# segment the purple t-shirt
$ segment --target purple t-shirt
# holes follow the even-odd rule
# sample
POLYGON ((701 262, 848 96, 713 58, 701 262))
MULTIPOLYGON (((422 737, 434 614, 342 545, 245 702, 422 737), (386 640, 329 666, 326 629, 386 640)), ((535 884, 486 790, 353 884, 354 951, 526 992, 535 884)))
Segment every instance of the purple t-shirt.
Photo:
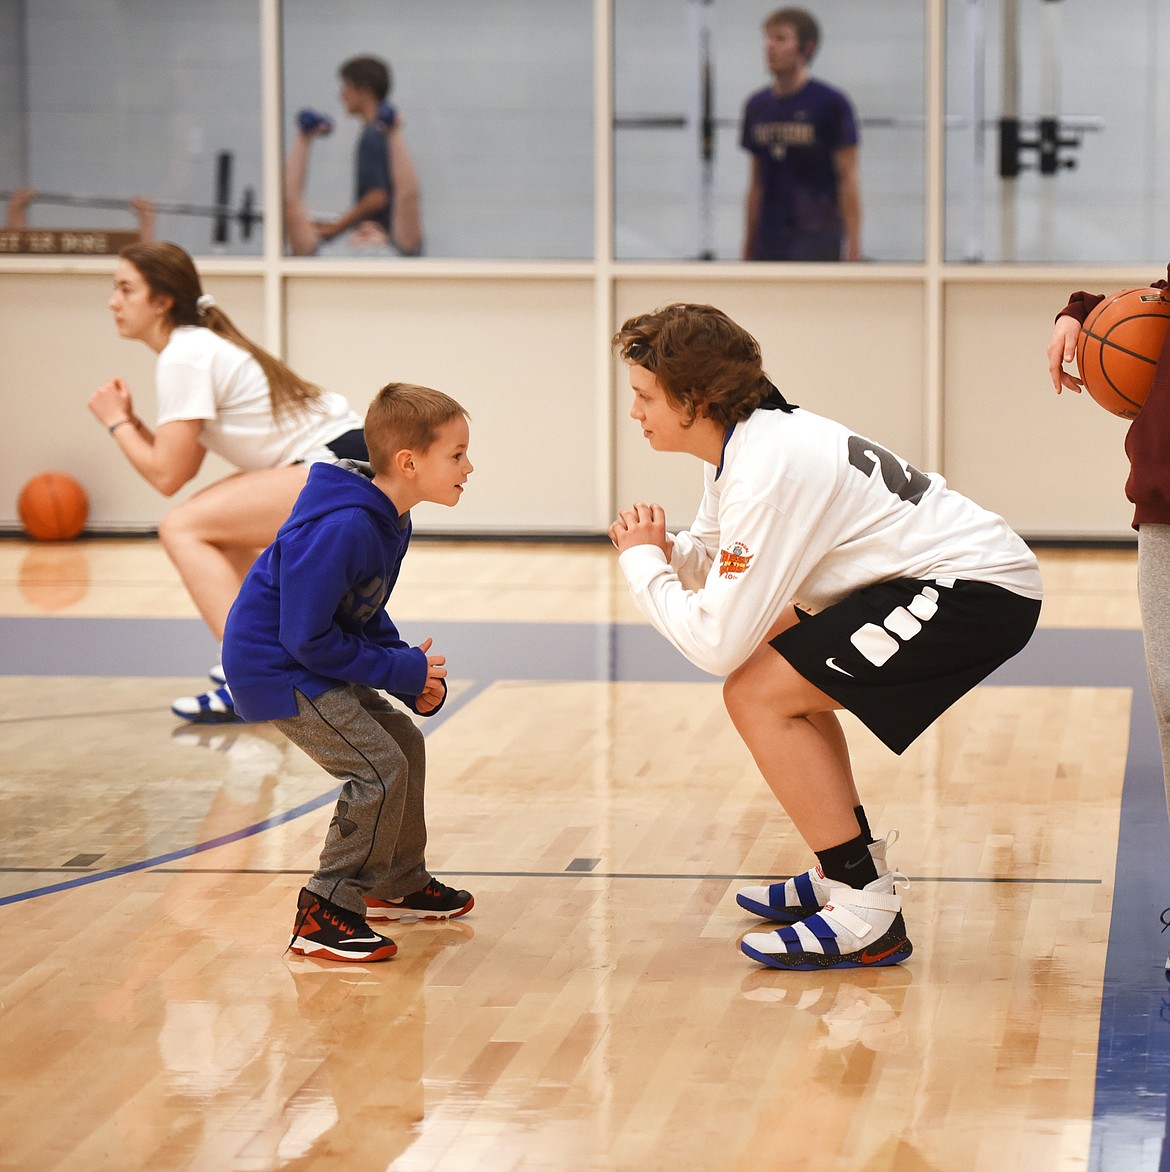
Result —
POLYGON ((779 96, 769 87, 751 95, 745 105, 740 144, 759 160, 763 185, 763 199, 751 258, 759 260, 840 260, 843 231, 834 158, 835 151, 859 143, 854 111, 845 93, 812 78, 796 94, 779 96))

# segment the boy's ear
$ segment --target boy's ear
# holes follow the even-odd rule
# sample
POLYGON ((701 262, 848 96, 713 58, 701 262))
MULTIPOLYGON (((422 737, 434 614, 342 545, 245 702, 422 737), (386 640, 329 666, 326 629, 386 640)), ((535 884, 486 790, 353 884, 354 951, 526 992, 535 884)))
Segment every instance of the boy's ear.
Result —
POLYGON ((415 474, 414 453, 409 449, 401 449, 393 456, 393 466, 396 473, 401 476, 409 478, 415 474))

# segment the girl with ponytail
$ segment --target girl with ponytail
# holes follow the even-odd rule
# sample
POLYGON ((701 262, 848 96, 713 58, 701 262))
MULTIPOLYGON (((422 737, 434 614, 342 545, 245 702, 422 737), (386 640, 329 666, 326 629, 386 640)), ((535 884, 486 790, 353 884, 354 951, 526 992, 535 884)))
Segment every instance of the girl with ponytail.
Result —
MULTIPOLYGON (((90 396, 88 407, 139 474, 168 498, 197 475, 207 451, 216 452, 239 470, 196 493, 161 517, 158 536, 200 613, 217 639, 221 641, 227 613, 254 558, 274 539, 307 478, 310 463, 367 458, 361 419, 341 396, 315 387, 241 333, 203 287, 191 256, 172 242, 155 241, 134 243, 121 252, 109 305, 120 336, 144 342, 157 354, 156 375, 157 412, 153 429, 136 414, 127 384, 112 377, 90 396)), ((184 719, 197 722, 238 720, 222 669, 217 665, 210 673, 214 687, 204 694, 176 699, 171 710, 184 719)))

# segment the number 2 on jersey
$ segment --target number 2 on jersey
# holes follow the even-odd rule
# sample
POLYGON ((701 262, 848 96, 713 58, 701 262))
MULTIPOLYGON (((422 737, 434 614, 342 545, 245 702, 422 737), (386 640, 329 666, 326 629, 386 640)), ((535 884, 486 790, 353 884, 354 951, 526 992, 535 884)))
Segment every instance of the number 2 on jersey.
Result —
POLYGON ((879 468, 882 480, 889 491, 908 503, 917 504, 931 484, 928 476, 909 464, 903 465, 894 454, 869 440, 852 434, 848 441, 849 463, 868 477, 872 476, 875 467, 879 468))

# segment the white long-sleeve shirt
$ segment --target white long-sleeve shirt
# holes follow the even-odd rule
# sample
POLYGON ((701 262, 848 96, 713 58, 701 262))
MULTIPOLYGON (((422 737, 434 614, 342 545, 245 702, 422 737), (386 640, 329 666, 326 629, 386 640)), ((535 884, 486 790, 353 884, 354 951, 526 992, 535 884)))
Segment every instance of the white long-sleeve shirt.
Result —
POLYGON ((868 585, 897 578, 973 580, 992 584, 1039 601, 1043 587, 1035 557, 1003 519, 948 488, 939 474, 925 474, 838 423, 799 408, 791 413, 761 408, 731 430, 720 468, 705 465, 705 492, 691 528, 674 536, 670 563, 656 545, 639 545, 625 550, 619 560, 637 605, 661 634, 698 667, 715 675, 727 675, 758 647, 787 604, 796 603, 815 613, 868 585))

